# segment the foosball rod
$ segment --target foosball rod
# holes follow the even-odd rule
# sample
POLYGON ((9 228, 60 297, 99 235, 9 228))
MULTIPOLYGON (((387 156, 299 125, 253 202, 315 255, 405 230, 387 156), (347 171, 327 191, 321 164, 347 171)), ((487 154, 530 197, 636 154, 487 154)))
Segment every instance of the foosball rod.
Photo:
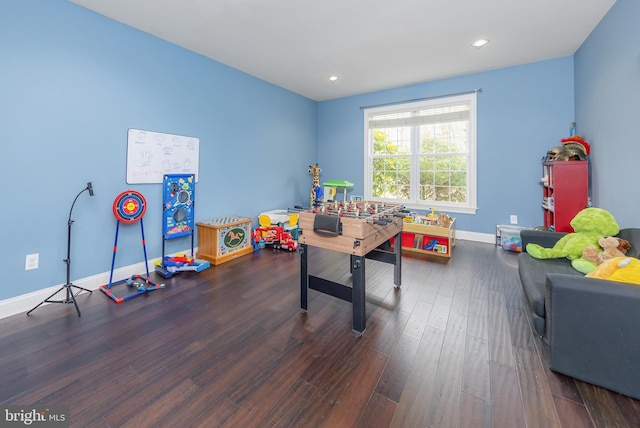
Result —
POLYGON ((357 215, 356 213, 349 212, 345 213, 342 213, 337 216, 344 217, 354 219, 361 220, 366 223, 370 223, 383 226, 387 226, 388 224, 393 222, 393 218, 390 217, 403 218, 405 215, 400 215, 394 214, 393 216, 389 213, 384 212, 371 214, 366 214, 368 213, 357 215))

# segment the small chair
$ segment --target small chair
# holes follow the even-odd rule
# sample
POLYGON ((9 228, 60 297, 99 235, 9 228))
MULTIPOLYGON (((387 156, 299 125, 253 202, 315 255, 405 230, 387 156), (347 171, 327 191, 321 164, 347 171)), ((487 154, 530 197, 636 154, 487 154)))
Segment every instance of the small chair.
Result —
POLYGON ((262 227, 270 227, 271 225, 271 220, 269 216, 265 214, 261 214, 258 218, 259 225, 262 227))
POLYGON ((297 213, 293 213, 289 215, 289 220, 288 222, 284 224, 284 230, 290 233, 291 233, 292 236, 294 240, 298 240, 298 226, 299 214, 297 213))

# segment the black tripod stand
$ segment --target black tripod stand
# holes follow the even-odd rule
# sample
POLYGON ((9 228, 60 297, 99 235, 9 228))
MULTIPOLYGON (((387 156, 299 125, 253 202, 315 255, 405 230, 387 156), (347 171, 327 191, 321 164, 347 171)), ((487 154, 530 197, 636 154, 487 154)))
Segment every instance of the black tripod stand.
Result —
POLYGON ((78 198, 83 192, 88 191, 90 196, 94 196, 93 188, 91 182, 88 182, 86 187, 78 193, 73 202, 69 213, 68 224, 67 258, 63 260, 66 265, 66 283, 59 289, 29 311, 26 313, 28 315, 44 303, 64 303, 68 304, 73 303, 79 316, 81 315, 78 305, 76 301, 76 296, 83 291, 92 292, 91 290, 72 284, 70 278, 70 271, 71 257, 70 253, 71 249, 71 229, 73 222, 71 217, 74 206, 78 198), (57 294, 64 289, 66 293, 64 300, 51 300, 51 298, 57 294), (77 293, 74 294, 73 288, 78 289, 77 293))

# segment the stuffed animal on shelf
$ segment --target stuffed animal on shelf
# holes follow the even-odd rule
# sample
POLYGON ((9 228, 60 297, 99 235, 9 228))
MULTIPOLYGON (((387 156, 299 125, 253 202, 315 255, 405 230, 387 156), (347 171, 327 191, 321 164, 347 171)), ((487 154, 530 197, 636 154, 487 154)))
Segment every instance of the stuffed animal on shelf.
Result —
POLYGON ((582 258, 584 248, 590 246, 597 246, 599 239, 608 236, 618 235, 619 227, 613 216, 607 211, 600 208, 590 207, 582 210, 571 220, 570 224, 575 232, 569 233, 560 238, 552 248, 545 248, 537 244, 529 243, 526 247, 526 251, 533 257, 539 259, 566 258, 574 261, 582 258))
POLYGON ((575 260, 572 264, 576 270, 586 274, 594 269, 606 260, 616 257, 624 257, 629 249, 631 248, 629 241, 619 238, 609 236, 600 239, 598 243, 600 248, 593 246, 588 246, 583 249, 582 259, 575 260))
POLYGON ((592 271, 587 274, 586 277, 609 280, 640 285, 640 260, 630 257, 615 257, 604 261, 592 271))

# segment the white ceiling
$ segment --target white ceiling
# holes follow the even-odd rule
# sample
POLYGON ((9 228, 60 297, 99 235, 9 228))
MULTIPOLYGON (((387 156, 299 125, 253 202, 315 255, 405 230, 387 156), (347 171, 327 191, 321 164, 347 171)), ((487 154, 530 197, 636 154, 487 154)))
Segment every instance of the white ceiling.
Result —
POLYGON ((416 83, 572 55, 613 5, 614 0, 284 0, 69 0, 115 20, 317 101, 321 101, 416 83), (469 45, 478 38, 491 39, 490 43, 481 50, 469 45), (340 77, 335 83, 327 81, 330 74, 340 77))

